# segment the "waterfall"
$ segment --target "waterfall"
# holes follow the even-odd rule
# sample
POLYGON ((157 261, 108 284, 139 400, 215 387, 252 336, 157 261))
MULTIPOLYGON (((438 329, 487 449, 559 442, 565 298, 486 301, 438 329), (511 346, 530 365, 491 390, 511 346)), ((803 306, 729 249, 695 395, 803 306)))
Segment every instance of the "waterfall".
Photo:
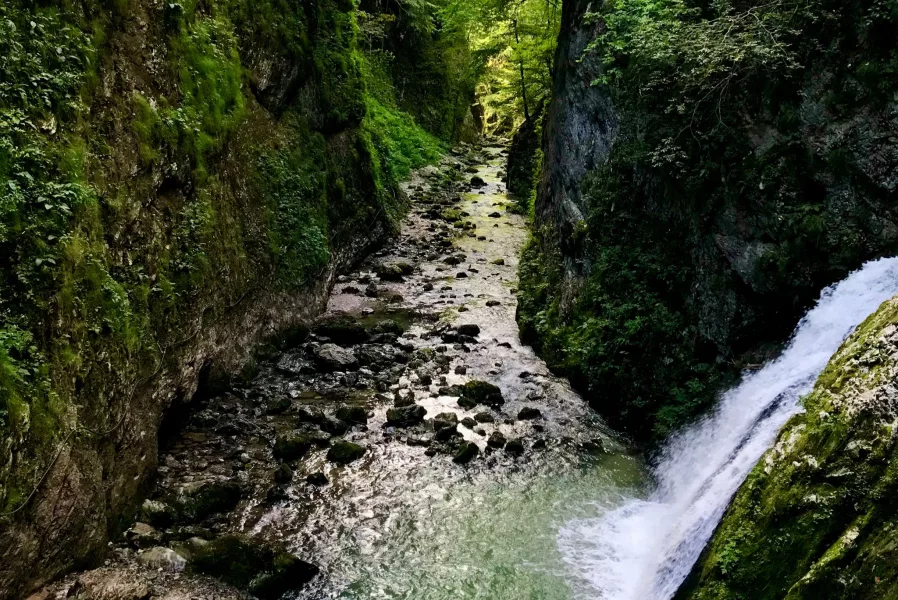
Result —
POLYGON ((586 580, 593 591, 586 597, 614 600, 669 600, 690 572, 738 488, 789 417, 801 410, 799 398, 811 391, 816 378, 850 332, 887 299, 898 293, 898 257, 871 261, 839 283, 824 290, 815 307, 801 319, 782 355, 755 372, 745 374, 741 383, 723 394, 715 411, 667 441, 652 469, 656 484, 646 499, 630 498, 596 518, 573 521, 562 528, 558 540, 559 549, 577 576, 586 580))

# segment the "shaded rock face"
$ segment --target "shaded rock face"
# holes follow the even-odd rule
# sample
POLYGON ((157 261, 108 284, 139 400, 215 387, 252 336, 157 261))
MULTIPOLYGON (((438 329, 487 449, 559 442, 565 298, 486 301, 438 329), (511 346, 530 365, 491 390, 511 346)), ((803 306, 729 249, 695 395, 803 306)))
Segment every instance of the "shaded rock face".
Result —
POLYGON ((600 32, 601 23, 584 21, 587 1, 565 1, 557 54, 554 95, 543 125, 543 163, 534 210, 533 239, 522 259, 519 316, 523 338, 537 348, 553 369, 565 373, 614 424, 641 437, 662 436, 704 411, 741 364, 762 362, 770 347, 781 342, 821 290, 871 258, 898 253, 898 217, 894 174, 897 164, 894 85, 878 75, 878 66, 894 59, 896 46, 883 32, 894 26, 894 17, 878 13, 870 1, 860 6, 824 1, 833 18, 823 23, 811 17, 797 23, 800 32, 793 41, 797 72, 759 75, 730 89, 723 100, 725 128, 708 118, 704 131, 715 131, 699 142, 675 135, 682 128, 675 114, 664 114, 665 98, 652 103, 622 84, 612 88, 590 85, 602 72, 592 55, 580 60, 584 46, 600 32), (643 158, 661 152, 667 138, 674 139, 681 158, 667 165, 643 158), (640 322, 638 334, 628 327, 640 322))
POLYGON ((740 488, 707 548, 676 597, 681 600, 727 600, 735 598, 809 600, 820 598, 863 600, 895 597, 898 592, 898 554, 894 535, 898 525, 898 507, 895 502, 898 449, 893 433, 898 404, 898 299, 891 299, 865 321, 832 358, 805 402, 805 411, 792 418, 740 488))
POLYGON ((524 121, 514 133, 509 149, 505 180, 508 190, 515 196, 520 207, 525 209, 535 186, 535 180, 540 160, 542 109, 534 113, 529 120, 524 121))

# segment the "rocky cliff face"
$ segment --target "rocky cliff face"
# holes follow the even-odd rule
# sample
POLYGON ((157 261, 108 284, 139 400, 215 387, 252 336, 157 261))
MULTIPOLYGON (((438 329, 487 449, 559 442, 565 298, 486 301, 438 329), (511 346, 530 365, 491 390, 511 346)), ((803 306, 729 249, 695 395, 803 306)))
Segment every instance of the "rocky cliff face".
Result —
POLYGON ((4 3, 0 11, 0 332, 0 598, 16 597, 66 570, 95 563, 135 509, 155 472, 159 426, 171 406, 189 401, 202 381, 214 381, 217 373, 238 372, 258 343, 290 329, 321 310, 335 272, 358 260, 393 231, 404 207, 386 133, 367 112, 362 56, 357 47, 353 4, 326 0, 300 4, 275 2, 95 2, 88 0, 36 8, 28 2, 4 3))
POLYGON ((523 262, 519 320, 524 334, 555 369, 563 372, 614 422, 641 437, 666 433, 706 408, 737 365, 763 361, 765 348, 783 338, 820 290, 869 258, 898 251, 898 221, 893 174, 896 166, 894 79, 884 75, 895 61, 895 42, 884 34, 894 25, 895 13, 881 10, 876 2, 847 5, 822 0, 792 13, 782 4, 747 3, 717 14, 718 4, 699 3, 698 12, 673 17, 648 6, 640 19, 613 10, 642 10, 640 3, 608 8, 572 0, 565 3, 554 96, 544 127, 544 164, 535 208, 534 237, 523 262), (581 54, 588 42, 608 36, 604 23, 616 17, 612 33, 625 41, 634 23, 657 22, 658 31, 693 33, 646 38, 671 46, 641 55, 642 42, 626 50, 581 54), (760 11, 780 26, 773 45, 746 43, 730 64, 725 34, 714 27, 728 18, 747 40, 759 41, 740 14, 760 11), (706 51, 716 58, 706 77, 691 78, 693 54, 697 65, 706 51), (587 10, 600 10, 599 18, 583 18, 587 10))
POLYGON ((801 599, 824 598, 857 600, 894 597, 898 592, 895 539, 898 516, 896 498, 896 439, 894 434, 898 395, 898 299, 891 299, 865 321, 832 358, 804 403, 804 412, 792 418, 742 486, 695 569, 677 597, 699 599, 801 599))

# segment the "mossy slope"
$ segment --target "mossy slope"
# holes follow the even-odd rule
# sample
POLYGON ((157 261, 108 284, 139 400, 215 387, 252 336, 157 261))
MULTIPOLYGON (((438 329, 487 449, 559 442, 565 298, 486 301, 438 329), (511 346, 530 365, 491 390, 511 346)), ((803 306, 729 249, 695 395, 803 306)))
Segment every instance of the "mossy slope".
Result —
POLYGON ((702 600, 771 600, 834 599, 868 600, 898 597, 898 505, 895 501, 898 482, 898 448, 895 433, 895 419, 898 402, 898 298, 885 302, 841 347, 818 379, 812 393, 804 399, 804 412, 792 418, 780 433, 774 447, 768 451, 743 484, 691 576, 676 598, 702 600))
POLYGON ((169 405, 190 400, 202 375, 221 368, 238 370, 258 341, 320 311, 336 270, 358 260, 394 230, 406 207, 397 182, 411 168, 435 159, 446 142, 424 131, 389 101, 373 106, 370 90, 378 85, 359 46, 355 4, 330 0, 307 2, 223 0, 182 2, 64 0, 38 3, 13 1, 0 6, 0 473, 0 597, 14 596, 67 569, 97 560, 135 506, 155 467, 157 430, 169 405), (413 144, 402 145, 396 135, 411 137, 413 144))

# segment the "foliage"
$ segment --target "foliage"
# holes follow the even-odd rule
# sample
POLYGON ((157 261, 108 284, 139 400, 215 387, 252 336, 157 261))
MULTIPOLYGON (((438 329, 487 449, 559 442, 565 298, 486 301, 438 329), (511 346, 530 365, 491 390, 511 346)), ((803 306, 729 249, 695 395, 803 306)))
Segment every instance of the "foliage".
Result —
POLYGON ((489 56, 484 73, 478 84, 478 95, 484 111, 488 131, 506 133, 519 126, 523 119, 540 115, 542 107, 548 103, 552 88, 554 54, 560 25, 560 4, 549 0, 520 0, 507 3, 475 36, 476 48, 489 56))
MULTIPOLYGON (((746 353, 785 337, 822 288, 872 256, 896 251, 898 240, 879 219, 895 222, 891 184, 892 159, 875 166, 865 156, 871 150, 879 155, 890 128, 883 119, 895 108, 883 99, 883 80, 868 79, 862 64, 886 77, 895 61, 895 43, 884 36, 898 16, 874 1, 848 5, 828 0, 756 2, 683 2, 676 0, 617 0, 603 4, 588 19, 595 38, 581 59, 580 70, 595 79, 596 94, 609 94, 619 120, 606 136, 611 148, 605 162, 587 178, 576 201, 585 218, 570 236, 537 233, 529 270, 558 270, 557 284, 546 289, 523 282, 522 322, 544 337, 550 363, 575 374, 604 410, 638 432, 663 434, 707 408, 719 386, 735 374, 746 353), (552 246, 562 246, 564 254, 553 257, 552 246)), ((898 85, 890 79, 892 98, 898 85)))

